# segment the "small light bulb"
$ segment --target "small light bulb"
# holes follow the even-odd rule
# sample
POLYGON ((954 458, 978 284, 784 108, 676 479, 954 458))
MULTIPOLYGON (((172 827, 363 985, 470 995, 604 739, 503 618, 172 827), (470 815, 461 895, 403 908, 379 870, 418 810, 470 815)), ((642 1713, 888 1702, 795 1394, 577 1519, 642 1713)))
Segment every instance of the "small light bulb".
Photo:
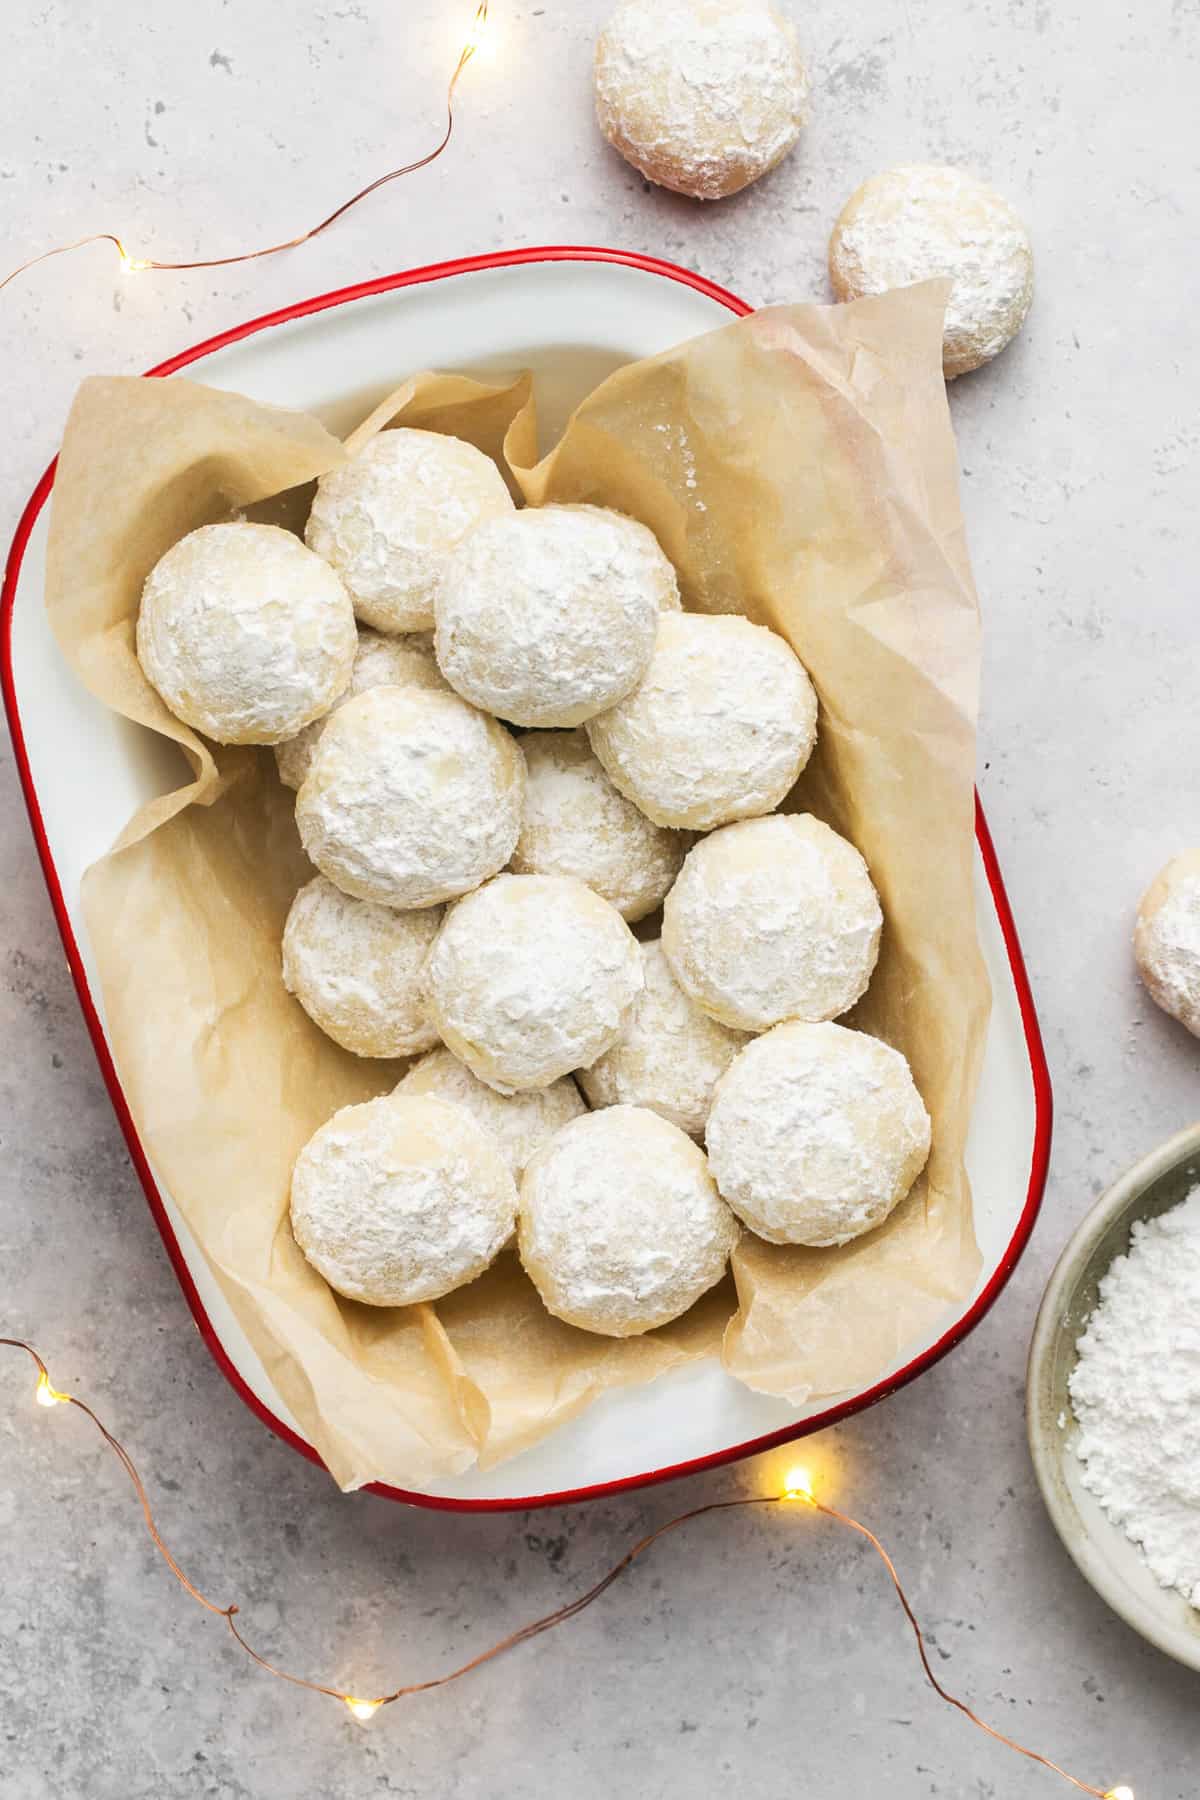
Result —
POLYGON ((123 273, 128 273, 142 271, 150 267, 149 262, 143 259, 129 256, 126 252, 121 252, 121 268, 123 273))
POLYGON ((1135 1800, 1134 1792, 1129 1786, 1122 1784, 1107 1791, 1103 1800, 1135 1800))
POLYGON ((789 1471, 784 1481, 784 1493, 789 1498, 811 1502, 813 1498, 812 1478, 808 1469, 802 1466, 797 1466, 789 1471))
POLYGON ((371 1719, 382 1703, 380 1700, 345 1696, 344 1703, 355 1719, 361 1722, 365 1722, 371 1719))
POLYGON ((473 20, 472 25, 464 46, 463 57, 464 62, 474 56, 479 49, 484 37, 488 20, 488 0, 481 0, 473 20))
POLYGON ((43 1371, 39 1376, 35 1391, 35 1401, 41 1406, 47 1408, 69 1401, 70 1396, 55 1389, 50 1383, 47 1373, 43 1371))

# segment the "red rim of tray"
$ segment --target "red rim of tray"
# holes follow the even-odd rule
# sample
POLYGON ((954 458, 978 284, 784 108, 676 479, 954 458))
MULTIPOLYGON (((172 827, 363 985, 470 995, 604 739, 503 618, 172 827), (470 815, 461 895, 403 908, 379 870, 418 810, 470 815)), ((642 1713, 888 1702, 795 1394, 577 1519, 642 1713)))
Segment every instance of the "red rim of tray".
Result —
MULTIPOLYGON (((976 797, 976 836, 1007 952, 1024 1030, 1035 1098, 1036 1122, 1027 1194, 1015 1231, 984 1289, 963 1314, 932 1346, 865 1392, 795 1424, 704 1456, 585 1487, 529 1497, 463 1499, 412 1492, 382 1483, 369 1484, 366 1491, 419 1506, 463 1512, 517 1510, 607 1496, 724 1465, 807 1436, 886 1398, 938 1362, 980 1322, 1005 1286, 1026 1245, 1040 1207, 1048 1165, 1052 1118, 1052 1093, 1038 1021, 1017 933, 988 827, 976 797)), ((0 681, 18 770, 37 850, 67 959, 100 1068, 152 1214, 200 1334, 221 1371, 245 1404, 279 1437, 314 1464, 322 1465, 318 1453, 254 1394, 230 1358, 206 1312, 167 1215, 123 1092, 88 984, 43 823, 26 750, 16 696, 11 654, 12 613, 23 555, 35 523, 51 492, 56 466, 53 462, 39 481, 19 521, 7 561, 0 605, 0 681)), ((254 333, 337 306, 400 288, 479 271, 532 263, 581 261, 621 264, 691 287, 742 317, 754 310, 748 303, 693 272, 642 254, 589 246, 547 246, 492 253, 408 270, 315 296, 236 326, 171 357, 145 373, 164 377, 254 333)))

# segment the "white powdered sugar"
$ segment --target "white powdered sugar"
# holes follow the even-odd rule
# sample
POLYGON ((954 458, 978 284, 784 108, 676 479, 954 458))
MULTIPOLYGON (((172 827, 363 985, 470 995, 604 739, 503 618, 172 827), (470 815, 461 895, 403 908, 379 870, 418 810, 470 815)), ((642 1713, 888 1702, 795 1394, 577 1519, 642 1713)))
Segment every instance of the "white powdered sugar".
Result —
POLYGON ((746 1034, 731 1030, 701 1012, 677 984, 659 941, 640 944, 645 984, 618 1042, 589 1068, 580 1071, 578 1079, 591 1107, 597 1108, 625 1104, 648 1108, 694 1137, 703 1137, 716 1084, 747 1040, 746 1034))
POLYGON ((727 826, 694 845, 664 905, 663 947, 678 982, 702 1010, 734 1029, 759 1032, 789 1017, 817 1023, 847 1011, 866 990, 878 956, 883 914, 865 863, 855 847, 811 814, 780 814, 727 826))
POLYGON ((411 687, 373 687, 338 710, 320 737, 309 773, 297 798, 296 818, 304 848, 318 869, 347 894, 398 908, 428 907, 467 892, 506 864, 517 841, 524 790, 524 764, 520 749, 502 726, 450 693, 411 687))
POLYGON ((677 589, 674 571, 647 527, 620 514, 590 505, 533 507, 480 527, 447 562, 436 600, 436 654, 448 682, 469 701, 501 718, 523 726, 573 727, 624 697, 643 675, 653 648, 660 608, 672 605, 677 589))
POLYGON ((575 876, 606 899, 631 923, 644 917, 658 907, 677 876, 690 841, 686 834, 656 825, 615 788, 591 750, 583 730, 527 732, 518 739, 526 761, 527 779, 521 829, 511 866, 515 872, 575 876))
POLYGON ((320 479, 306 529, 306 542, 342 574, 360 620, 386 633, 432 629, 435 589, 446 558, 469 533, 485 521, 513 511, 513 502, 497 466, 473 445, 449 435, 397 427, 380 432, 349 460, 320 479))
POLYGON ((741 1219, 766 1241, 821 1247, 844 1243, 880 1225, 913 1185, 930 1149, 930 1120, 902 1053, 873 1037, 833 1024, 784 1023, 746 1046, 717 1085, 707 1129, 708 1156, 721 1193, 741 1219))
POLYGON ((1135 957, 1145 985, 1156 1003, 1195 1034, 1200 1036, 1200 850, 1189 850, 1171 860, 1159 874, 1141 901, 1134 937, 1135 957))
POLYGON ((393 1092, 403 1096, 431 1095, 465 1108, 496 1140, 518 1181, 533 1154, 564 1125, 588 1110, 573 1080, 568 1075, 546 1088, 505 1096, 476 1077, 450 1050, 441 1047, 420 1058, 407 1072, 393 1092))
POLYGON ((622 0, 598 38, 594 63, 598 126, 610 143, 649 180, 696 198, 711 199, 734 193, 774 167, 791 148, 805 123, 808 79, 792 27, 767 0, 622 0))
POLYGON ((1200 1608, 1200 1187, 1159 1217, 1133 1222, 1128 1254, 1116 1257, 1100 1283, 1100 1299, 1078 1344, 1078 1360, 1068 1386, 1080 1431, 1074 1447, 1083 1465, 1083 1483, 1130 1539, 1141 1547, 1151 1571, 1162 1587, 1175 1587, 1193 1607, 1200 1608))
POLYGON ((327 714, 288 740, 273 747, 280 778, 289 787, 298 790, 309 773, 317 744, 329 716, 350 699, 376 686, 414 686, 450 691, 437 666, 429 633, 417 633, 388 637, 364 627, 359 629, 357 649, 349 685, 327 714))
POLYGON ((343 1048, 363 1057, 395 1058, 431 1049, 438 1037, 425 1012, 422 978, 424 962, 442 921, 441 907, 401 912, 347 895, 319 875, 299 889, 290 909, 283 934, 282 961, 284 983, 320 1028, 343 1048))
POLYGON ((461 1108, 435 1098, 392 1096, 341 1109, 313 1135, 296 1160, 291 1189, 291 1217, 295 1240, 307 1258, 339 1294, 374 1306, 398 1306, 436 1299, 480 1275, 512 1234, 517 1197, 512 1175, 495 1141, 461 1108))
POLYGON ((482 1079, 503 1093, 543 1087, 590 1063, 614 1043, 644 982, 637 941, 616 910, 575 878, 505 874, 497 877, 450 909, 428 960, 426 975, 430 1013, 444 1042, 482 1079))
POLYGON ((945 314, 943 354, 945 376, 952 379, 992 358, 1009 343, 1022 324, 1032 302, 1033 258, 1027 230, 1013 208, 998 192, 956 168, 934 165, 907 165, 890 169, 863 184, 847 203, 835 225, 829 245, 829 266, 834 291, 841 300, 877 294, 939 276, 954 279, 945 314))
POLYGON ((352 605, 340 578, 291 533, 277 527, 241 521, 200 527, 180 540, 158 561, 145 583, 137 625, 137 654, 145 675, 177 717, 219 743, 270 744, 291 736, 327 711, 348 685, 357 643, 352 605))
POLYGON ((720 1198, 702 1151, 682 1132, 653 1112, 621 1105, 587 1115, 564 1127, 530 1162, 521 1186, 517 1237, 522 1261, 549 1311, 571 1324, 606 1335, 625 1336, 643 1332, 677 1317, 720 1280, 739 1232, 735 1220, 720 1198))
POLYGON ((587 725, 589 743, 616 787, 659 825, 702 830, 769 812, 784 798, 808 760, 816 739, 818 703, 808 674, 788 644, 776 634, 739 616, 682 614, 663 615, 648 668, 634 692, 587 725))

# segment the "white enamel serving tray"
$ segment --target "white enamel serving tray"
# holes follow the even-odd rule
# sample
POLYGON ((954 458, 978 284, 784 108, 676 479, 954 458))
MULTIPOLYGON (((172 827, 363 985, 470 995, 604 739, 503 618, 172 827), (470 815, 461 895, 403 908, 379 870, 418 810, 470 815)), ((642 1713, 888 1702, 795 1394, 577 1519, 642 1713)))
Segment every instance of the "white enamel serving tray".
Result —
MULTIPOLYGON (((278 405, 314 411, 335 431, 345 431, 406 374, 425 367, 491 373, 533 368, 545 443, 551 442, 574 404, 616 365, 666 349, 751 309, 687 271, 623 252, 558 247, 510 252, 396 275, 298 304, 187 351, 151 373, 167 377, 182 368, 205 383, 278 405)), ((976 1289, 871 1387, 800 1406, 754 1394, 706 1362, 637 1390, 613 1393, 535 1448, 489 1473, 474 1471, 420 1494, 380 1488, 395 1498, 452 1509, 493 1508, 593 1496, 728 1461, 793 1439, 877 1400, 919 1374, 962 1339, 995 1299, 1023 1250, 1040 1202, 1049 1148, 1050 1090, 1035 1015, 999 871, 981 814, 977 857, 979 928, 995 996, 986 1057, 967 1155, 983 1266, 976 1289)), ((80 688, 57 653, 42 604, 50 470, 30 500, 11 548, 4 587, 0 662, 15 752, 54 910, 99 1061, 166 1248, 205 1342, 244 1401, 299 1451, 316 1459, 218 1292, 176 1206, 139 1144, 109 1050, 80 902, 81 877, 144 800, 181 782, 175 747, 111 713, 80 688)))

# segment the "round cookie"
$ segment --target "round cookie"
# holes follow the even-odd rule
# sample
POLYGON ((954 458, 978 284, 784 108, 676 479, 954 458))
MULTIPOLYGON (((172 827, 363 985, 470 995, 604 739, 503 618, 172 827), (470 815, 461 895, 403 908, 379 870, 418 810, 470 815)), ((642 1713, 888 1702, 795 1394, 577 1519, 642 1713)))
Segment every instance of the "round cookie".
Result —
POLYGON ((341 1296, 371 1305, 389 1307, 435 1300, 482 1274, 512 1233, 517 1199, 514 1181, 498 1146, 464 1109, 430 1097, 402 1098, 391 1095, 341 1109, 313 1135, 296 1160, 291 1187, 291 1220, 296 1243, 310 1263, 341 1296))
POLYGON ((678 591, 673 569, 648 528, 618 513, 583 504, 529 508, 480 527, 447 562, 436 600, 436 654, 449 684, 473 704, 522 726, 565 727, 577 725, 621 699, 638 683, 649 661, 661 610, 678 591))
MULTIPOLYGON (((450 691, 436 664, 430 635, 423 632, 389 638, 364 627, 358 631, 358 645, 348 687, 330 709, 331 713, 357 695, 377 686, 413 686, 450 691)), ((308 775, 317 743, 327 720, 328 714, 289 739, 273 747, 280 778, 286 786, 298 790, 308 775)))
POLYGON ((681 1315, 722 1278, 738 1234, 736 1222, 719 1195, 703 1152, 683 1132, 651 1111, 624 1105, 585 1115, 563 1128, 531 1160, 521 1183, 517 1238, 522 1262, 550 1312, 570 1325, 621 1338, 654 1329, 681 1315))
POLYGON ((657 825, 704 830, 771 811, 784 798, 808 760, 816 738, 818 700, 803 665, 782 637, 738 615, 677 614, 662 617, 649 666, 636 690, 586 726, 591 747, 616 787, 657 825))
POLYGON ((730 1028, 758 1033, 785 1019, 828 1020, 848 1010, 866 990, 878 956, 883 915, 864 860, 849 842, 810 814, 783 814, 731 825, 701 840, 690 852, 664 906, 663 947, 678 982, 701 1009, 730 1028))
POLYGON ((1161 870, 1140 901, 1134 935, 1134 954, 1143 982, 1155 1003, 1196 1035, 1200 1037, 1200 850, 1187 850, 1176 856, 1161 870))
POLYGON ((307 544, 342 575, 359 619, 383 632, 423 631, 433 627, 434 594, 446 559, 470 532, 486 521, 511 513, 515 507, 503 478, 492 460, 463 439, 424 430, 397 428, 380 431, 348 461, 320 478, 305 532, 307 544))
POLYGON ((728 1029, 699 1010, 678 985, 658 940, 640 944, 645 986, 617 1043, 577 1078, 592 1108, 626 1105, 648 1108, 693 1137, 702 1139, 716 1084, 747 1040, 746 1034, 728 1029))
POLYGON ((401 912, 345 894, 320 874, 298 891, 289 910, 282 941, 283 983, 322 1030, 343 1048, 363 1057, 394 1058, 429 1050, 438 1040, 425 1012, 422 983, 423 964, 443 918, 440 908, 401 912))
POLYGON ((432 1095, 465 1108, 496 1139, 517 1181, 535 1151, 566 1123, 588 1110, 572 1078, 558 1079, 547 1088, 505 1096, 479 1079, 450 1051, 443 1047, 430 1051, 410 1068, 393 1092, 403 1096, 432 1095))
POLYGON ((657 908, 677 876, 689 842, 683 834, 657 826, 615 788, 591 750, 583 730, 528 732, 518 738, 526 762, 527 778, 521 828, 511 865, 515 873, 569 875, 581 880, 617 908, 628 922, 639 920, 657 908))
POLYGON ((734 194, 776 165, 794 145, 807 119, 808 78, 792 26, 765 0, 622 0, 598 38, 595 59, 595 93, 598 124, 607 141, 650 181, 700 200, 734 194))
POLYGON ((519 748, 504 728, 451 693, 415 688, 377 687, 363 693, 338 710, 320 737, 310 771, 297 797, 296 817, 303 846, 316 867, 347 894, 401 909, 428 907, 465 893, 502 868, 512 854, 519 829, 524 786, 524 762, 519 748))
POLYGON ((878 294, 942 275, 954 279, 944 319, 943 366, 947 380, 970 371, 997 355, 1015 337, 1029 310, 1033 292, 1033 255, 1027 230, 1011 205, 990 186, 953 167, 917 164, 894 167, 865 182, 849 199, 834 226, 829 245, 829 270, 835 294, 842 300, 878 294))
POLYGON ((291 736, 328 711, 349 682, 357 641, 350 599, 339 577, 291 533, 277 527, 242 521, 204 526, 186 535, 160 558, 144 584, 136 632, 137 657, 146 676, 176 717, 221 744, 270 744, 291 736))
POLYGON ((450 908, 426 965, 429 1012, 443 1041, 483 1080, 502 1093, 546 1087, 567 1073, 591 1063, 615 1042, 644 983, 637 941, 616 910, 581 882, 565 877, 505 874, 450 908))
POLYGON ((881 1224, 907 1193, 926 1162, 930 1146, 930 1120, 903 1054, 873 1037, 837 1025, 788 1022, 747 1044, 718 1084, 706 1131, 709 1162, 723 1197, 743 1221, 766 1241, 819 1247, 842 1244, 881 1224))

